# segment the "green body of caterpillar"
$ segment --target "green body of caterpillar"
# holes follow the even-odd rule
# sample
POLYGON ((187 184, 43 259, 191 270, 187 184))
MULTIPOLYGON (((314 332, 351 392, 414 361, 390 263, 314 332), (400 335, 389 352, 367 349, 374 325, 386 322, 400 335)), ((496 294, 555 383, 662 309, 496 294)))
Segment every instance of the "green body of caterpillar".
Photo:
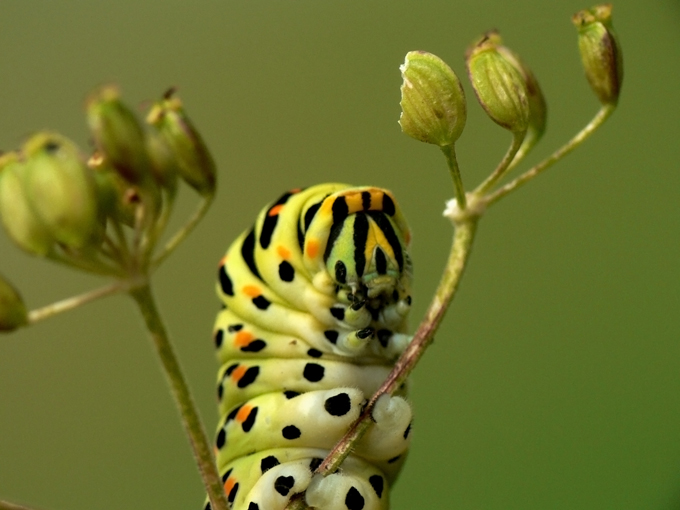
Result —
POLYGON ((409 443, 411 408, 402 397, 382 396, 372 412, 375 423, 336 473, 325 478, 312 473, 360 413, 365 402, 378 388, 411 338, 406 335, 406 317, 410 308, 411 262, 407 250, 411 234, 390 192, 377 188, 326 184, 286 193, 260 213, 253 228, 238 237, 220 263, 217 291, 224 304, 216 319, 214 338, 221 367, 218 375, 219 423, 216 442, 216 457, 227 498, 234 510, 283 510, 293 494, 305 491, 307 505, 323 510, 369 510, 388 509, 389 490, 403 462, 409 443))

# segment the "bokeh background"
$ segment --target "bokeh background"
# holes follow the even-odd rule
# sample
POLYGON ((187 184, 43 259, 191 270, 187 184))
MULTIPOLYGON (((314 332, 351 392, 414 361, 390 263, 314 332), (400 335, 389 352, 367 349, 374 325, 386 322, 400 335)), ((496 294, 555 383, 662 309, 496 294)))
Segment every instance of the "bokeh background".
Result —
MULTIPOLYGON (((616 0, 613 17, 624 48, 625 78, 619 111, 587 144, 539 179, 493 208, 482 222, 468 272, 438 338, 412 377, 412 397, 416 418, 411 456, 392 494, 394 509, 680 509, 680 227, 680 5, 677 0, 616 0)), ((435 287, 450 244, 451 226, 440 214, 452 192, 444 160, 435 148, 411 140, 398 130, 400 65, 407 50, 424 49, 440 55, 464 79, 463 49, 481 32, 496 27, 533 68, 549 101, 549 132, 528 163, 539 161, 581 128, 599 108, 583 77, 570 15, 589 4, 581 0, 332 1, 116 2, 2 0, 0 4, 0 146, 9 150, 37 128, 56 129, 87 147, 88 139, 82 108, 87 93, 100 83, 117 82, 130 103, 141 108, 174 84, 213 151, 220 168, 218 200, 206 220, 156 275, 156 293, 211 436, 216 420, 214 381, 217 368, 209 336, 217 304, 212 291, 217 262, 231 240, 252 222, 260 207, 287 189, 330 180, 392 188, 411 222, 416 276, 413 324, 417 324, 435 287)), ((0 339, 0 497, 46 510, 201 509, 203 490, 162 375, 131 300, 115 296, 0 339)), ((0 237, 0 271, 18 285, 33 308, 105 283, 20 253, 4 236, 0 237)), ((465 183, 471 188, 491 171, 509 144, 509 135, 485 117, 465 79, 470 118, 457 147, 465 183)), ((194 205, 192 193, 185 193, 175 218, 180 218, 194 205)))

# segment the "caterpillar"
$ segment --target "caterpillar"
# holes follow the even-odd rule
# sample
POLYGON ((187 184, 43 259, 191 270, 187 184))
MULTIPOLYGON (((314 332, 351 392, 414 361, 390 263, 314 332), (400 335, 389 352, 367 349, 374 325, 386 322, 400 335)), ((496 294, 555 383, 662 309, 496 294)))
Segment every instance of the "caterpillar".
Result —
POLYGON ((223 305, 217 316, 213 336, 219 363, 217 394, 220 418, 215 443, 217 465, 231 510, 283 510, 293 495, 304 491, 307 506, 325 510, 383 510, 389 508, 389 491, 405 459, 410 439, 412 413, 403 388, 394 396, 383 395, 372 410, 373 425, 337 472, 324 478, 313 472, 361 413, 367 401, 388 375, 395 360, 409 343, 406 320, 411 304, 412 263, 408 251, 410 231, 390 191, 372 187, 353 187, 343 184, 325 184, 289 191, 261 211, 253 227, 235 240, 219 263, 217 293, 223 305))

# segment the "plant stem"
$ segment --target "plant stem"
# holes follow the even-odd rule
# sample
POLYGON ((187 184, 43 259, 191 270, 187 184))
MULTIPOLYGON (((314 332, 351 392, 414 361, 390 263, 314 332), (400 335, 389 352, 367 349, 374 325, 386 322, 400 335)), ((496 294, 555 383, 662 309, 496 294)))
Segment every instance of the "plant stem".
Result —
POLYGON ((593 119, 578 133, 568 142, 548 157, 523 174, 484 198, 484 202, 489 205, 496 202, 538 175, 554 164, 580 145, 598 128, 605 122, 615 109, 615 105, 607 104, 609 105, 603 105, 593 119))
POLYGON ((507 172, 513 165, 512 165, 526 135, 526 131, 518 133, 513 133, 513 139, 511 144, 503 158, 494 171, 472 192, 477 195, 482 195, 493 187, 507 172))
POLYGON ((334 448, 318 468, 316 472, 326 475, 335 471, 350 452, 355 442, 364 434, 371 422, 370 417, 371 409, 378 398, 385 393, 394 393, 406 379, 433 340, 434 334, 438 328, 458 287, 469 257, 476 230, 478 217, 470 217, 457 225, 449 258, 436 293, 428 309, 411 342, 396 362, 393 369, 381 386, 371 398, 365 410, 343 438, 334 448))
POLYGON ((165 373, 187 434, 189 438, 190 444, 213 510, 229 510, 221 480, 217 470, 210 443, 208 439, 188 386, 158 311, 148 283, 130 290, 130 294, 137 303, 142 314, 165 373))
POLYGON ((156 257, 152 263, 152 267, 157 267, 166 257, 170 255, 175 248, 184 240, 201 220, 209 208, 214 197, 214 193, 212 193, 203 197, 203 201, 200 203, 198 208, 187 222, 166 244, 160 254, 156 257))
POLYGON ((451 144, 446 146, 440 147, 446 158, 452 180, 453 180, 455 194, 458 205, 461 210, 465 209, 467 205, 465 191, 455 152, 455 144, 451 144))
POLYGON ((128 280, 124 280, 75 296, 59 301, 38 309, 30 311, 28 315, 28 325, 34 324, 40 321, 54 316, 60 313, 68 311, 100 298, 115 294, 129 291, 134 286, 139 283, 128 280))
MULTIPOLYGON (((372 423, 371 414, 372 407, 380 396, 386 393, 393 394, 408 377, 427 348, 432 342, 435 332, 438 328, 457 290, 467 263, 476 231, 479 216, 469 215, 457 222, 453 241, 447 264, 434 297, 412 341, 396 362, 393 369, 381 386, 372 397, 359 418, 355 421, 342 439, 337 443, 314 473, 326 476, 335 472, 352 450, 357 441, 361 439, 372 423)), ((295 495, 286 506, 286 510, 303 510, 307 508, 303 495, 295 495)))

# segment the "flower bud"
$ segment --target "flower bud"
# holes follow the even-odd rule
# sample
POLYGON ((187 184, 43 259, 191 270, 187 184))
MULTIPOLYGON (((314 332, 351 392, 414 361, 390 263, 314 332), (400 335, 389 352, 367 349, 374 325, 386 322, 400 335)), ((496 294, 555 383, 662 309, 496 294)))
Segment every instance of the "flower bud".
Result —
POLYGON ((94 177, 98 190, 101 208, 104 214, 114 218, 118 221, 130 227, 134 226, 136 209, 140 199, 136 188, 113 169, 99 153, 95 153, 87 162, 89 168, 92 169, 94 177))
POLYGON ((107 86, 94 93, 87 102, 87 114, 88 124, 92 132, 97 148, 110 164, 114 168, 128 181, 135 184, 143 182, 148 176, 150 169, 150 162, 146 149, 145 135, 142 126, 132 111, 120 101, 118 88, 111 86, 107 86))
POLYGON ((74 143, 62 136, 54 133, 39 133, 28 140, 23 147, 26 164, 24 187, 32 208, 51 236, 61 243, 71 248, 79 249, 96 242, 101 230, 97 189, 92 172, 87 167, 74 143))
POLYGON ((466 103, 463 89, 458 78, 449 66, 437 56, 423 51, 414 51, 407 53, 404 64, 399 68, 402 74, 401 99, 400 105, 402 110, 399 121, 402 131, 415 139, 443 147, 453 144, 461 135, 466 121, 466 103))
MULTIPOLYGON (((542 136, 545 130, 547 114, 547 105, 543 94, 538 82, 530 69, 521 59, 517 54, 505 46, 498 46, 497 50, 519 73, 524 81, 526 87, 529 109, 528 130, 524 145, 535 145, 542 136)), ((497 33, 498 39, 500 45, 500 37, 497 33)))
POLYGON ((154 177, 157 183, 164 188, 173 190, 176 189, 179 170, 178 163, 169 147, 159 133, 152 131, 147 136, 147 150, 152 164, 151 167, 154 177))
MULTIPOLYGON (((216 185, 216 168, 215 163, 205 143, 184 110, 181 101, 174 94, 174 89, 167 92, 162 100, 153 106, 147 117, 147 122, 154 127, 159 135, 159 139, 166 146, 169 153, 175 161, 177 170, 184 181, 202 195, 209 195, 213 193, 216 185)), ((166 155, 159 159, 168 159, 166 155)))
POLYGON ((28 318, 26 307, 21 296, 15 288, 6 280, 0 274, 0 332, 6 332, 11 331, 27 324, 28 318))
POLYGON ((490 32, 485 35, 466 52, 466 62, 469 76, 474 90, 479 102, 493 121, 514 133, 521 133, 527 131, 529 124, 530 110, 527 87, 527 83, 521 73, 507 57, 507 52, 499 52, 500 38, 497 32, 490 32))
POLYGON ((576 13, 571 19, 578 29, 578 42, 582 60, 588 82, 602 104, 609 104, 616 105, 619 97, 623 75, 623 66, 621 49, 611 23, 612 4, 604 4, 576 13))
POLYGON ((9 237, 21 248, 27 252, 35 255, 44 256, 50 252, 54 244, 54 239, 31 206, 24 185, 24 179, 26 170, 25 165, 15 152, 3 154, 0 158, 0 218, 9 237))

